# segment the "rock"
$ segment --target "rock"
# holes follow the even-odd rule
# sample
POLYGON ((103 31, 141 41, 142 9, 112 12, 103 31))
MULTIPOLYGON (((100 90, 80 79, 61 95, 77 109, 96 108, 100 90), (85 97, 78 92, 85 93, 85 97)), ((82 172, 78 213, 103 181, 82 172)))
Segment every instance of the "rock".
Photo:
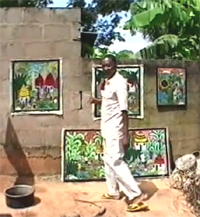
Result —
POLYGON ((196 174, 199 175, 200 175, 200 159, 198 159, 197 162, 197 167, 196 174))
POLYGON ((190 170, 195 171, 196 169, 196 165, 197 161, 196 158, 193 154, 189 154, 185 155, 177 159, 175 163, 177 169, 181 171, 186 171, 190 170))
POLYGON ((170 176, 169 181, 171 187, 177 189, 182 189, 183 185, 183 181, 182 178, 177 169, 175 169, 170 176))

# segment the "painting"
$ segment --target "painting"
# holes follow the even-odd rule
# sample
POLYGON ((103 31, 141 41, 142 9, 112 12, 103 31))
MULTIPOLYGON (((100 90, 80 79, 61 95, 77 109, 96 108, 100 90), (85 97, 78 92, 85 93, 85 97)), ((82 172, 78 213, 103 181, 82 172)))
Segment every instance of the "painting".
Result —
POLYGON ((186 77, 186 70, 183 68, 158 68, 157 71, 157 105, 160 106, 185 106, 187 103, 187 95, 186 82, 187 84, 186 77))
POLYGON ((46 113, 53 114, 51 113, 58 114, 62 114, 61 95, 61 87, 60 76, 61 78, 60 69, 60 60, 37 60, 25 61, 13 61, 12 64, 12 113, 17 114, 27 113, 30 114, 41 114, 46 113))
POLYGON ((167 128, 154 128, 150 129, 137 129, 129 131, 130 137, 130 146, 125 157, 125 159, 131 170, 133 175, 136 177, 166 176, 170 174, 170 161, 168 137, 168 132, 167 128))
MULTIPOLYGON (((105 180, 104 164, 103 159, 104 155, 103 138, 99 130, 71 130, 63 129, 62 136, 62 180, 64 181, 105 180)), ((170 159, 168 141, 168 132, 167 128, 155 128, 151 129, 129 129, 130 146, 124 158, 130 169, 134 177, 151 177, 168 176, 170 173, 170 159)))
POLYGON ((103 138, 99 130, 65 130, 64 128, 62 135, 62 161, 63 169, 62 167, 63 176, 62 174, 63 181, 71 180, 97 180, 104 179, 105 175, 104 171, 103 154, 103 138))
MULTIPOLYGON (((136 118, 141 119, 144 117, 143 112, 144 112, 143 103, 143 69, 144 71, 143 65, 129 65, 131 66, 125 65, 118 65, 117 68, 118 72, 125 78, 127 82, 128 100, 128 112, 129 118, 136 118)), ((102 69, 101 66, 94 66, 93 68, 92 81, 92 93, 93 97, 101 98, 101 94, 99 86, 102 81, 102 80, 106 78, 105 73, 102 69)), ((100 106, 96 105, 93 105, 93 115, 94 119, 97 119, 101 118, 101 110, 100 106)))

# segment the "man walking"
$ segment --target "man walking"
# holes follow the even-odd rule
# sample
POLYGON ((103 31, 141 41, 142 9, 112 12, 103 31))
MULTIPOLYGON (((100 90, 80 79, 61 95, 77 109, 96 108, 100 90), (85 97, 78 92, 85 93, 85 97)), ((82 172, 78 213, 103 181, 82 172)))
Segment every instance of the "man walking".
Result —
POLYGON ((102 82, 100 86, 102 99, 94 98, 90 98, 90 104, 96 104, 101 105, 101 133, 105 140, 104 149, 104 160, 105 166, 106 182, 108 190, 108 193, 106 193, 101 197, 104 199, 120 199, 120 189, 127 197, 127 201, 129 205, 127 211, 135 211, 145 206, 140 201, 145 198, 144 197, 141 192, 128 167, 128 166, 123 159, 124 153, 128 148, 129 143, 128 138, 128 116, 127 112, 128 108, 127 97, 127 85, 126 81, 117 71, 117 67, 116 58, 112 55, 107 55, 102 61, 102 68, 105 73, 107 78, 102 82))

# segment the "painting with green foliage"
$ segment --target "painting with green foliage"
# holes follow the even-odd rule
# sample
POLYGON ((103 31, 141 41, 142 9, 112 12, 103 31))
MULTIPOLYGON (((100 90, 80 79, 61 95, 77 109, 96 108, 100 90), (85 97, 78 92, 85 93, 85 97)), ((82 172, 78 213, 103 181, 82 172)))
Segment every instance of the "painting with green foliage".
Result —
MULTIPOLYGON (((144 111, 143 104, 143 69, 144 71, 143 65, 118 65, 117 67, 117 71, 125 78, 127 82, 128 98, 128 112, 129 118, 135 118, 142 119, 143 117, 143 109, 144 111)), ((105 73, 100 66, 94 66, 93 68, 92 91, 93 97, 101 98, 101 92, 99 86, 103 79, 107 78, 106 77, 105 73)), ((101 117, 101 110, 100 106, 97 105, 93 105, 93 115, 95 119, 97 119, 101 117)))
POLYGON ((63 176, 64 181, 69 180, 84 180, 99 179, 103 179, 105 175, 104 172, 104 164, 102 159, 103 155, 103 138, 100 133, 100 131, 94 130, 64 130, 62 135, 63 139, 63 158, 64 172, 63 170, 64 178, 63 176))
POLYGON ((186 70, 183 68, 158 68, 157 71, 157 104, 160 106, 185 106, 187 102, 186 103, 187 98, 186 81, 186 70))
POLYGON ((57 114, 62 113, 61 106, 61 98, 60 89, 61 91, 60 82, 60 60, 33 60, 29 61, 13 61, 12 64, 12 113, 38 113, 36 114, 44 113, 55 113, 57 114))
MULTIPOLYGON (((63 181, 67 181, 94 180, 100 180, 105 178, 104 165, 103 159, 104 155, 104 148, 103 144, 104 139, 101 135, 100 131, 96 130, 68 130, 64 129, 62 137, 63 142, 62 155, 62 177, 63 181)), ((130 169, 134 177, 145 177, 166 176, 170 174, 170 162, 168 142, 168 133, 166 128, 156 128, 154 129, 139 129, 129 130, 130 145, 128 150, 124 158, 130 169)))

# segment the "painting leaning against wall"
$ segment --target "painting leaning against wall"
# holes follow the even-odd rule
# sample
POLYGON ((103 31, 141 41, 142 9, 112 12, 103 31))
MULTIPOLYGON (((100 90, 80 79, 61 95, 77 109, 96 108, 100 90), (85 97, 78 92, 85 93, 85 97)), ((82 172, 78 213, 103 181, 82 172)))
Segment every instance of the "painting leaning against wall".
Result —
MULTIPOLYGON (((128 112, 129 118, 136 118, 141 119, 144 117, 143 112, 144 108, 143 107, 143 76, 144 70, 143 65, 118 65, 117 67, 117 71, 125 78, 127 82, 128 96, 128 112)), ((102 69, 101 66, 93 66, 92 83, 92 93, 93 97, 101 98, 101 93, 99 87, 99 86, 102 81, 102 80, 106 78, 105 74, 102 69)), ((93 113, 94 119, 99 119, 101 116, 101 111, 100 106, 94 105, 93 106, 93 113)))
POLYGON ((77 180, 75 181, 84 180, 95 180, 104 179, 105 175, 104 170, 104 165, 102 157, 103 157, 103 138, 101 135, 99 130, 66 130, 64 129, 62 133, 62 177, 63 181, 71 180, 77 180))
MULTIPOLYGON (((104 139, 101 134, 99 130, 71 130, 63 129, 62 138, 62 177, 63 181, 70 181, 93 180, 101 180, 105 178, 104 163, 103 164, 104 151, 104 147, 103 143, 104 139)), ((168 141, 168 132, 166 128, 155 128, 151 129, 139 129, 129 130, 130 146, 124 158, 130 169, 134 177, 145 177, 166 176, 170 174, 170 159, 168 141)))
POLYGON ((157 71, 157 105, 160 106, 185 106, 187 103, 187 93, 186 82, 187 84, 186 77, 186 70, 183 68, 158 68, 157 71))
POLYGON ((12 64, 12 113, 18 114, 19 113, 38 113, 36 114, 45 113, 49 113, 62 114, 61 103, 61 98, 60 65, 60 60, 32 60, 30 61, 13 61, 12 64))

